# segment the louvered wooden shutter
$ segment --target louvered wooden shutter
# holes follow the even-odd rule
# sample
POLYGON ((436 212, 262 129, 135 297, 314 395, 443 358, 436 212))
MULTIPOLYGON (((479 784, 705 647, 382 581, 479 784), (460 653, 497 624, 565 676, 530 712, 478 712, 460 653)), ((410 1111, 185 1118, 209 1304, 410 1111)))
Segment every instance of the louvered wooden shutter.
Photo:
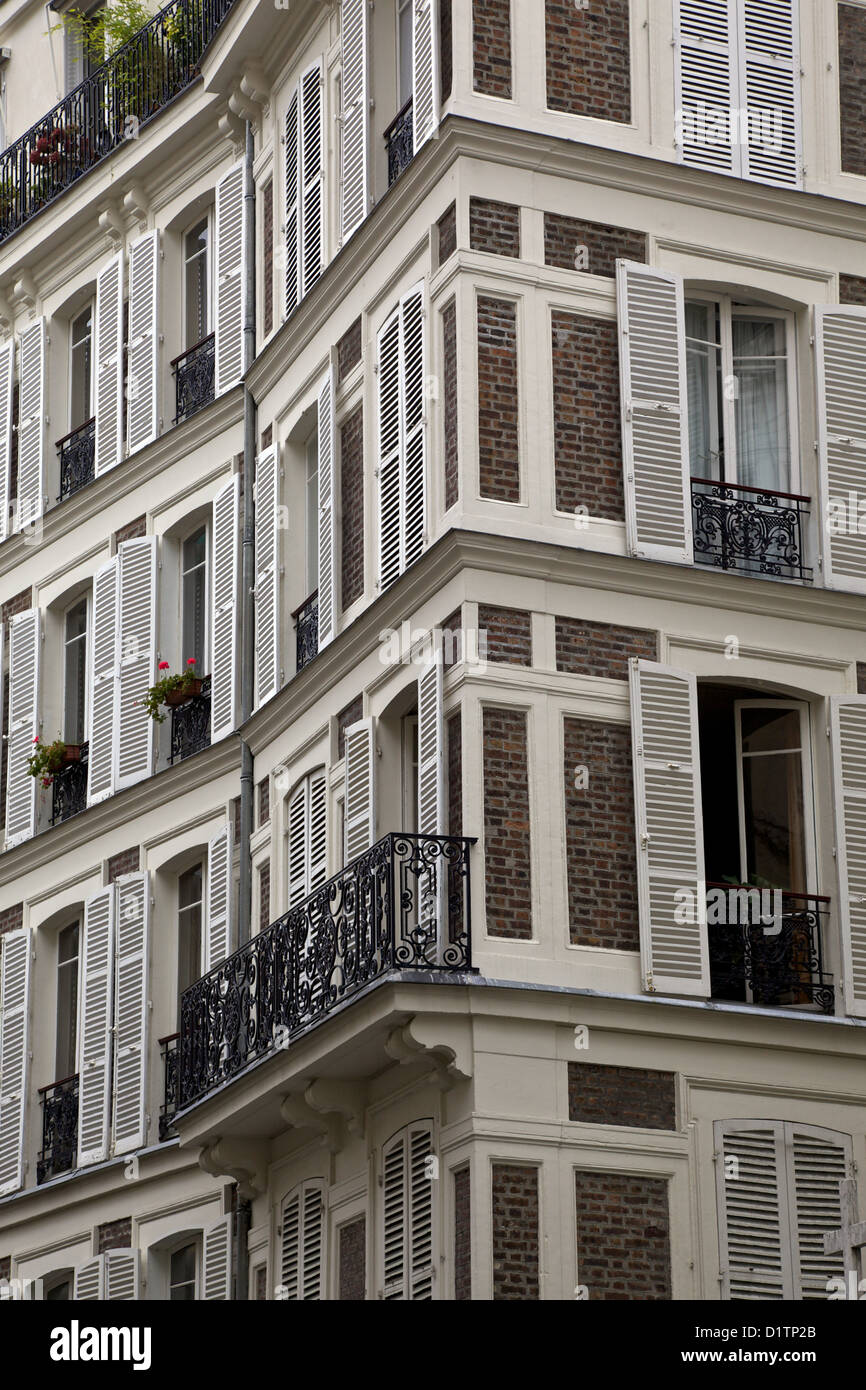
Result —
POLYGON ((429 1161, 432 1155, 432 1136, 429 1122, 420 1122, 409 1126, 385 1145, 383 1152, 383 1298, 388 1301, 401 1300, 426 1301, 433 1298, 433 1185, 429 1161))
POLYGON ((288 863, 289 889, 288 904, 290 908, 303 900, 307 892, 307 811, 308 805, 307 782, 303 781, 291 796, 288 808, 288 863))
POLYGON ((243 376, 243 283, 243 260, 246 233, 243 194, 243 161, 233 166, 217 183, 215 228, 216 258, 215 368, 216 394, 221 394, 235 385, 243 376))
POLYGON ((308 294, 322 273, 324 261, 324 162, 323 139, 324 110, 323 99, 323 80, 321 64, 316 64, 302 76, 300 90, 301 114, 301 234, 300 253, 303 295, 308 294))
POLYGON ((388 318, 379 333, 377 346, 378 444, 379 538, 379 587, 382 592, 401 574, 401 449, 402 441, 401 418, 401 316, 399 307, 388 318))
POLYGON ((439 122, 439 73, 437 0, 412 0, 413 118, 414 154, 418 152, 424 143, 435 134, 439 122))
POLYGON ((46 321, 41 317, 21 333, 19 340, 19 404, 17 500, 14 529, 18 530, 34 522, 43 515, 45 483, 46 346, 46 321))
POLYGON ((152 775, 155 725, 142 704, 147 691, 154 682, 156 663, 156 617, 157 539, 151 536, 122 542, 118 551, 119 568, 118 677, 115 742, 115 789, 121 789, 152 775))
POLYGON ((334 488, 334 456, 335 426, 333 370, 330 369, 318 395, 318 606, 318 651, 333 640, 336 630, 336 522, 334 488))
POLYGON ((645 986, 650 991, 708 997, 709 977, 696 678, 689 672, 651 662, 631 660, 630 684, 638 866, 638 889, 642 962, 645 986))
POLYGON ((793 187, 801 185, 801 142, 799 20, 797 0, 741 0, 738 11, 741 83, 739 105, 751 118, 748 141, 743 146, 743 175, 770 184, 793 187), (755 140, 755 125, 760 125, 761 139, 755 140))
POLYGON ((115 557, 97 571, 94 581, 93 632, 90 655, 91 665, 88 768, 88 806, 112 794, 114 787, 114 735, 116 720, 115 714, 118 685, 118 618, 119 558, 115 557))
POLYGON ((423 287, 417 285, 401 300, 401 343, 403 454, 401 514, 402 518, 402 546, 401 569, 405 569, 420 557, 425 544, 426 441, 424 326, 424 306, 423 287))
POLYGON ((84 1262, 75 1269, 74 1274, 73 1297, 74 1301, 85 1301, 98 1300, 103 1297, 103 1275, 105 1260, 105 1255, 100 1255, 84 1262))
POLYGON ((718 138, 729 131, 729 113, 735 106, 734 95, 738 89, 735 10, 732 0, 675 0, 675 44, 676 48, 675 97, 677 116, 683 127, 678 134, 679 159, 686 164, 727 173, 739 173, 739 154, 728 138, 718 138), (720 130, 717 116, 722 116, 724 124, 720 130))
POLYGON ((113 884, 86 900, 80 979, 78 1042, 79 1104, 78 1127, 78 1162, 80 1166, 103 1161, 108 1157, 109 1138, 116 894, 113 884))
POLYGON ((327 783, 326 776, 324 772, 313 774, 310 779, 309 848, 309 892, 313 891, 327 880, 327 783))
POLYGON ((9 697, 6 822, 5 831, 7 849, 33 836, 36 828, 37 779, 28 774, 27 758, 33 751, 34 741, 39 734, 39 698, 41 639, 41 612, 34 608, 13 616, 9 625, 9 697))
POLYGON ((23 1186, 25 1163, 25 1130, 30 1050, 30 991, 32 940, 30 929, 8 932, 0 941, 0 1196, 12 1192, 23 1186))
POLYGON ((383 1214, 383 1296, 385 1300, 405 1300, 407 1290, 406 1269, 407 1216, 406 1169, 407 1135, 403 1132, 390 1141, 383 1151, 383 1183, 382 1192, 383 1214))
POLYGON ((234 923, 234 904, 232 874, 232 824, 228 822, 208 843, 207 902, 205 929, 205 957, 204 972, 208 973, 223 961, 233 949, 234 923))
POLYGON ((140 1253, 138 1249, 121 1248, 107 1251, 104 1256, 103 1275, 103 1299, 110 1301, 132 1301, 140 1299, 140 1253))
POLYGON ((374 718, 366 718, 347 727, 345 734, 345 863, 349 863, 372 846, 375 840, 375 763, 374 718))
POLYGON ((627 539, 630 552, 638 557, 690 564, 693 558, 687 426, 683 285, 681 278, 643 265, 617 260, 617 274, 621 391, 627 539))
POLYGON ((232 1216, 228 1215, 203 1231, 203 1259, 202 1296, 203 1300, 231 1300, 232 1256, 232 1216))
POLYGON ((299 93, 296 88, 289 101, 285 122, 284 159, 285 179, 285 293, 284 302, 286 318, 292 313, 298 304, 301 293, 300 250, 301 241, 300 230, 301 209, 300 192, 300 106, 299 93))
POLYGON ((130 249, 128 380, 128 451, 132 452, 154 440, 158 433, 159 255, 159 232, 153 229, 134 242, 130 249))
POLYGON ((817 375, 819 464, 823 519, 823 567, 826 586, 866 593, 866 537, 859 532, 856 499, 866 492, 866 306, 815 306, 815 340, 817 375), (855 494, 854 516, 851 512, 851 493, 855 494))
POLYGON ((259 455, 256 466, 255 505, 255 645, 256 651, 257 705, 261 705, 277 693, 281 685, 280 644, 280 553, 279 512, 279 448, 275 444, 259 455))
POLYGON ((13 389, 14 377, 14 340, 0 345, 0 541, 6 538, 10 531, 11 482, 13 389))
POLYGON ((302 781, 290 798, 288 812, 289 907, 293 907, 315 890, 327 878, 327 785, 324 771, 310 775, 302 781))
POLYGON ((148 1006, 149 976, 150 900, 149 874, 139 873, 118 880, 116 893, 115 1016, 113 1103, 113 1137, 115 1155, 141 1148, 146 1141, 147 1076, 149 1011, 148 1006))
POLYGON ((96 281, 95 346, 95 473, 97 477, 117 465, 121 461, 124 417, 123 383, 123 252, 118 252, 99 273, 96 281))
POLYGON ((739 1120, 715 1124, 716 1174, 718 1198, 722 1298, 738 1301, 779 1300, 791 1298, 792 1278, 791 1250, 787 1216, 787 1189, 781 1123, 739 1120))
POLYGON ((368 0, 343 0, 341 11, 341 90, 342 112, 341 137, 341 238, 345 243, 369 213, 368 174, 369 118, 369 21, 368 0))
POLYGON ((324 1253, 324 1206, 322 1184, 316 1180, 305 1183, 285 1200, 282 1216, 281 1253, 281 1281, 284 1301, 315 1301, 323 1299, 324 1253))
POLYGON ((839 888, 839 917, 842 941, 843 971, 846 1009, 849 1014, 866 1018, 866 696, 833 697, 830 702, 830 724, 832 748, 837 879, 839 888))
POLYGON ((213 501, 213 575, 211 665, 211 741, 215 742, 233 732, 237 723, 237 611, 239 500, 239 477, 236 473, 219 491, 213 501))
POLYGON ((826 1301, 828 1280, 845 1275, 842 1254, 826 1255, 823 1246, 823 1234, 841 1227, 840 1182, 853 1175, 851 1138, 825 1129, 788 1123, 785 1127, 791 1213, 796 1233, 793 1243, 794 1299, 806 1301, 826 1301))

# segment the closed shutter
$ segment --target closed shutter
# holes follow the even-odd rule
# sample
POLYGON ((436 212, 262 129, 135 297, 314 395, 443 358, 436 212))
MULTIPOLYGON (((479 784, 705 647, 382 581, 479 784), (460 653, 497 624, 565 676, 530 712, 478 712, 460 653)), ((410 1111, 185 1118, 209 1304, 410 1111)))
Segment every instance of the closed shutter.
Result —
POLYGON ((327 880, 327 785, 326 776, 324 772, 315 774, 310 778, 309 825, 309 892, 313 891, 327 880))
POLYGON ((280 475, 278 446, 273 445, 259 455, 256 464, 255 499, 255 638, 256 660, 256 702, 259 706, 276 694, 281 684, 280 647, 280 611, 279 600, 280 578, 279 485, 280 475))
POLYGON ((681 128, 678 132, 678 153, 682 163, 727 173, 739 172, 739 156, 730 140, 730 113, 735 106, 734 95, 737 89, 735 10, 730 0, 675 0, 675 44, 676 48, 675 95, 676 110, 681 128))
POLYGON ((112 1249, 105 1253, 103 1271, 103 1299, 110 1301, 137 1301, 140 1297, 140 1253, 138 1249, 123 1249, 112 1249))
POLYGON ((94 581, 93 632, 90 656, 91 664, 88 767, 88 806, 112 794, 114 786, 114 736, 118 678, 117 654, 119 567, 119 558, 115 557, 97 571, 94 581))
POLYGON ((406 1269, 407 1215, 406 1173, 406 1156, 407 1138, 405 1131, 390 1141, 383 1151, 383 1181, 382 1192, 383 1214, 383 1296, 385 1300, 405 1300, 407 1290, 406 1269))
POLYGON ((383 1296, 385 1300, 427 1301, 433 1298, 433 1186, 430 1161, 433 1150, 430 1123, 425 1121, 409 1126, 389 1141, 383 1151, 383 1296))
POLYGON ((851 1137, 814 1127, 789 1124, 785 1126, 790 1202, 796 1238, 793 1244, 794 1298, 805 1301, 827 1301, 827 1282, 834 1277, 844 1277, 844 1262, 841 1253, 830 1255, 824 1254, 823 1239, 824 1233, 841 1228, 840 1183, 853 1174, 851 1137))
POLYGON ((135 241, 130 249, 128 380, 128 448, 130 453, 154 440, 158 434, 159 257, 159 232, 154 230, 135 241))
POLYGON ((792 1278, 791 1252, 787 1218, 787 1190, 781 1123, 734 1121, 715 1123, 716 1174, 718 1196, 722 1298, 738 1301, 781 1300, 791 1298, 792 1278))
POLYGON ((154 536, 124 541, 119 547, 119 621, 118 684, 115 739, 115 789, 119 790, 152 775, 155 725, 147 713, 143 703, 146 692, 154 682, 156 662, 156 607, 157 541, 154 536))
POLYGON ((305 778, 297 788, 289 801, 288 818, 289 908, 293 907, 315 890, 327 878, 327 785, 324 771, 305 778))
POLYGON ((289 317, 298 304, 301 294, 300 253, 300 224, 301 214, 300 191, 300 107, 299 94, 296 89, 289 102, 285 122, 284 154, 285 184, 285 316, 289 317))
POLYGON ((216 394, 220 395, 238 383, 243 374, 243 282, 243 262, 246 233, 243 194, 243 162, 238 162, 217 182, 216 195, 215 239, 216 245, 215 385, 216 394))
POLYGON ((630 685, 636 818, 641 955, 646 990, 707 998, 710 992, 706 922, 706 902, 696 681, 691 673, 651 662, 631 660, 630 685))
POLYGON ((413 117, 414 154, 435 134, 439 122, 439 86, 438 23, 436 0, 412 0, 413 117))
POLYGON ((369 117, 369 48, 368 0, 343 0, 341 11, 341 90, 342 112, 341 135, 341 239, 344 244, 367 216, 369 209, 368 177, 369 117))
POLYGON ((208 842, 207 903, 205 930, 205 974, 220 964, 230 953, 233 947, 233 929, 234 907, 232 873, 232 825, 228 823, 208 842))
POLYGON ((41 318, 21 333, 19 340, 19 404, 17 500, 14 529, 19 530, 35 522, 43 514, 45 486, 44 475, 45 463, 46 367, 46 320, 41 318))
POLYGON ((349 863, 372 846, 375 840, 375 771, 374 718, 366 718, 347 727, 345 734, 345 863, 349 863))
POLYGON ((95 475, 100 475, 117 465, 121 461, 124 411, 123 388, 123 252, 118 252, 97 275, 95 321, 95 462, 95 475))
POLYGON ((401 574, 401 451, 400 324, 401 318, 399 307, 388 318, 379 333, 377 346, 378 442, 379 540, 379 587, 382 592, 401 574))
POLYGON ((627 539, 630 552, 640 557, 689 564, 693 559, 687 427, 683 285, 681 278, 637 263, 617 260, 617 276, 621 391, 627 539))
POLYGON ((747 111, 749 124, 748 141, 743 144, 743 175, 769 184, 796 187, 801 183, 801 148, 799 21, 797 0, 743 0, 738 9, 740 56, 740 108, 747 111))
POLYGON ((78 1031, 79 1111, 78 1120, 78 1166, 104 1161, 108 1157, 109 1141, 111 1058, 116 891, 111 885, 86 900, 81 964, 78 1031))
POLYGON ((23 1186, 25 1159, 25 1126, 30 1050, 30 1027, 31 932, 27 929, 9 932, 0 941, 0 1196, 12 1192, 23 1186))
POLYGON ((280 1280, 283 1300, 288 1301, 299 1301, 301 1265, 301 1195, 299 1191, 286 1199, 283 1208, 281 1227, 281 1275, 280 1280))
POLYGON ((202 1296, 203 1300, 231 1300, 232 1254, 232 1216, 228 1215, 203 1231, 203 1257, 202 1296))
POLYGON ((839 919, 841 927, 845 1005, 848 1014, 866 1018, 866 696, 833 697, 830 702, 830 725, 832 748, 836 859, 839 894, 839 919))
POLYGON ((283 1207, 281 1243, 281 1280, 284 1300, 289 1301, 317 1301, 323 1299, 324 1251, 324 1205, 322 1184, 316 1180, 304 1184, 286 1199, 283 1207))
POLYGON ((100 1300, 103 1296, 103 1275, 105 1260, 105 1255, 101 1255, 84 1262, 74 1270, 73 1300, 78 1301, 100 1300))
POLYGON ((815 306, 815 338, 817 373, 819 464, 822 504, 824 575, 826 586, 866 593, 866 537, 859 532, 857 501, 866 491, 866 306, 815 306))
POLYGON ((237 635, 238 539, 239 517, 239 475, 234 475, 219 491, 213 501, 213 579, 211 651, 211 740, 215 742, 233 732, 237 723, 237 635))
POLYGON ((148 1026, 149 1017, 148 998, 149 972, 150 902, 149 874, 141 873, 122 878, 117 883, 115 972, 113 1122, 114 1153, 119 1154, 141 1148, 146 1141, 148 1026))
POLYGON ((0 542, 8 536, 10 529, 11 482, 13 391, 14 375, 14 342, 10 341, 0 345, 0 542))
POLYGON ((301 118, 301 226, 300 257, 303 295, 308 294, 321 275, 324 261, 324 222, 323 81, 321 64, 317 64, 302 76, 300 88, 301 118))
POLYGON ((330 368, 318 397, 318 651, 322 650, 336 635, 336 524, 334 486, 334 452, 335 428, 333 372, 330 368))
POLYGON ((6 821, 5 832, 7 849, 35 835, 37 779, 28 774, 27 759, 32 752, 34 741, 39 734, 39 700, 41 621, 39 609, 31 609, 11 617, 9 627, 9 695, 6 821))
POLYGON ((401 348, 403 435, 403 467, 401 507, 403 523, 403 535, 401 569, 405 569, 420 557, 425 541, 426 441, 424 337, 424 307, 423 288, 417 285, 401 300, 401 348))

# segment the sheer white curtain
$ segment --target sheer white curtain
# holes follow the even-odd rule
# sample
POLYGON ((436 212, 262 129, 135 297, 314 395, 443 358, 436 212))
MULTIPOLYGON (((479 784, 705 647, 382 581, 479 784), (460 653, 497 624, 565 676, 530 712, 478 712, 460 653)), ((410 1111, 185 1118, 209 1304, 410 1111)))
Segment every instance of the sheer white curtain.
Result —
POLYGON ((734 373, 737 382, 736 409, 737 481, 744 485, 778 491, 790 491, 789 442, 785 325, 782 320, 734 316, 732 324, 734 373))

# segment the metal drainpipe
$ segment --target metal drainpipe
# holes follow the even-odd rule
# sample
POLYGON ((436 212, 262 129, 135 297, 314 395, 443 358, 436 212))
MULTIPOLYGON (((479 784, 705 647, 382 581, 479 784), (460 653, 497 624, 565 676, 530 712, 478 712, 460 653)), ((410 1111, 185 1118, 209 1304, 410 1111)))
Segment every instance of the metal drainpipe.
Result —
MULTIPOLYGON (((254 496, 257 420, 256 404, 245 378, 255 358, 255 275, 255 189, 253 175, 254 142, 252 124, 247 120, 244 171, 244 208, 247 232, 244 265, 244 316, 243 339, 244 393, 244 474, 242 552, 241 653, 241 726, 245 724, 252 714, 254 681, 254 496)), ((250 854, 250 839, 252 834, 254 785, 252 752, 245 738, 241 735, 239 924, 238 944, 242 945, 250 939, 252 899, 252 868, 250 854)))

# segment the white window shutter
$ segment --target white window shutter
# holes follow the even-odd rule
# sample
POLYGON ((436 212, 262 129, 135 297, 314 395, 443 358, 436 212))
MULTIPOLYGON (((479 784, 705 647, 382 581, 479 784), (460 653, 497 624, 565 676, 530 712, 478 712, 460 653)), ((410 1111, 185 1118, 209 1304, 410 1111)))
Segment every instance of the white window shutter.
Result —
POLYGON ((29 929, 8 932, 0 941, 0 1196, 23 1187, 25 1166, 25 1123, 27 1108, 30 1048, 30 996, 32 937, 29 929))
POLYGON ((243 375, 243 324, 244 320, 243 291, 244 280, 243 267, 246 233, 243 193, 243 161, 235 163, 217 183, 216 192, 215 241, 216 245, 215 384, 216 395, 220 395, 238 383, 243 375))
POLYGON ((413 129, 414 153, 418 152, 422 145, 436 133, 439 122, 439 94, 438 9, 437 0, 412 0, 413 129))
POLYGON ((837 879, 846 1012, 857 1017, 866 1017, 866 777, 866 696, 831 697, 830 710, 837 879))
POLYGON ((728 139, 730 112, 736 105, 734 95, 738 89, 735 0, 675 0, 675 107, 681 128, 678 132, 678 156, 682 163, 726 173, 740 173, 739 149, 728 139))
POLYGON ((323 1299, 324 1253, 324 1211, 323 1184, 316 1179, 305 1183, 285 1200, 282 1213, 281 1256, 281 1281, 284 1301, 317 1301, 323 1299))
POLYGON ((341 11, 341 91, 342 111, 341 134, 341 196, 340 200, 341 238, 344 244, 369 213, 368 165, 370 100, 369 89, 369 15, 368 0, 343 0, 341 11))
POLYGON ((116 466, 122 458, 124 401, 123 360, 123 315, 124 269, 123 252, 118 252, 97 275, 95 321, 95 425, 94 466, 96 477, 116 466))
POLYGON ((832 1278, 845 1276, 842 1254, 824 1254, 823 1234, 841 1227, 840 1182, 854 1175, 851 1137, 821 1128, 791 1123, 785 1125, 791 1214, 795 1237, 792 1241, 794 1284, 793 1299, 805 1301, 827 1301, 827 1282, 832 1278))
POLYGON ((205 930, 204 973, 206 974, 220 964, 232 952, 234 932, 234 903, 232 873, 232 824, 228 822, 208 843, 207 890, 205 930))
POLYGON ((689 672, 651 662, 631 660, 630 687, 637 844, 637 873, 642 964, 645 988, 653 992, 708 997, 710 992, 706 916, 706 904, 696 680, 689 672))
POLYGON ((238 643, 237 618, 239 499, 239 475, 235 474, 217 493, 213 502, 213 571, 211 649, 211 739, 213 743, 233 732, 237 723, 237 653, 238 643))
POLYGON ((301 238, 300 226, 301 222, 300 178, 301 159, 300 144, 300 103, 299 92, 296 88, 290 99, 285 118, 284 163, 285 191, 285 287, 284 304, 285 316, 289 317, 297 306, 301 296, 300 252, 301 238))
POLYGON ((11 617, 9 627, 9 692, 7 790, 5 841, 7 849, 34 836, 36 825, 37 778, 30 776, 27 769, 27 758, 33 751, 34 741, 39 734, 39 698, 41 643, 41 617, 39 609, 33 608, 11 617))
POLYGON ((391 1139, 383 1149, 383 1182, 382 1195, 383 1229, 383 1299, 388 1300, 429 1301, 433 1296, 433 1184, 431 1180, 429 1160, 433 1153, 431 1125, 427 1120, 409 1126, 391 1139))
POLYGON ((306 780, 299 785, 289 799, 288 812, 288 905, 290 909, 305 898, 307 892, 307 861, 308 807, 307 784, 306 780))
POLYGON ((104 1297, 104 1277, 105 1255, 100 1255, 84 1262, 75 1269, 74 1274, 73 1297, 74 1301, 84 1301, 99 1300, 104 1297))
POLYGON ((288 809, 288 838, 289 908, 295 906, 322 884, 327 877, 327 785, 324 771, 305 777, 290 797, 288 809))
POLYGON ((783 1147, 783 1127, 781 1122, 736 1120, 715 1123, 715 1140, 722 1298, 735 1301, 780 1300, 792 1298, 793 1275, 787 1213, 787 1187, 783 1147))
POLYGON ((159 279, 160 248, 158 231, 154 229, 135 241, 130 248, 128 380, 128 449, 130 453, 146 445, 156 438, 159 430, 158 411, 159 279))
POLYGON ((689 462, 683 279, 641 264, 617 260, 617 281, 623 445, 627 539, 630 553, 643 558, 690 564, 693 559, 689 462))
POLYGON ((406 1167, 407 1134, 403 1131, 385 1146, 383 1152, 383 1175, 382 1198, 383 1226, 383 1297, 385 1301, 406 1300, 408 1283, 406 1276, 408 1225, 406 1167))
POLYGON ((17 498, 14 529, 19 530, 35 521, 43 515, 45 487, 47 334, 45 318, 39 318, 19 335, 19 401, 17 498))
POLYGON ((118 616, 119 560, 116 556, 97 570, 94 580, 93 631, 90 650, 90 703, 88 769, 88 806, 112 794, 114 787, 114 749, 115 713, 118 685, 118 616))
POLYGON ((120 1248, 107 1251, 104 1256, 103 1277, 103 1299, 110 1301, 137 1301, 140 1297, 140 1253, 138 1249, 120 1248))
POLYGON ((739 108, 749 113, 751 120, 748 140, 743 146, 743 175, 773 185, 799 187, 802 181, 799 29, 798 0, 743 0, 738 9, 741 79, 739 108))
POLYGON ((401 569, 405 569, 420 557, 425 543, 426 512, 426 431, 424 328, 424 301, 423 286, 415 286, 401 300, 401 345, 403 458, 401 511, 402 515, 402 550, 401 569))
MULTIPOLYGON (((419 835, 440 836, 445 835, 444 704, 444 670, 440 646, 437 639, 432 652, 418 678, 418 802, 417 823, 419 835)), ((443 857, 430 856, 433 866, 423 871, 419 879, 419 922, 429 947, 441 941, 443 936, 448 861, 443 857)))
POLYGON ((312 774, 310 781, 309 810, 309 893, 313 891, 327 880, 327 782, 325 772, 312 774))
POLYGON ((383 591, 402 573, 401 519, 402 513, 401 484, 402 480, 401 373, 401 316, 399 306, 385 322, 379 333, 377 344, 378 445, 379 539, 379 588, 383 591))
POLYGON ((325 225, 323 128, 324 124, 324 92, 322 67, 319 62, 302 76, 300 87, 301 115, 301 241, 300 252, 303 295, 308 294, 321 275, 324 263, 324 239, 325 225))
POLYGON ((157 539, 153 536, 134 539, 121 543, 118 552, 119 569, 118 676, 115 740, 115 789, 119 790, 152 775, 155 735, 155 725, 144 707, 144 698, 155 677, 156 661, 156 617, 157 539))
POLYGON ((203 1247, 202 1300, 231 1300, 232 1256, 232 1216, 228 1215, 203 1231, 203 1247))
POLYGON ((408 1151, 409 1171, 410 1221, 409 1264, 409 1298, 414 1301, 432 1300, 434 1271, 433 1254, 433 1193, 434 1185, 431 1174, 432 1136, 429 1125, 410 1125, 408 1151))
POLYGON ((336 548, 335 475, 334 459, 335 451, 335 417, 333 369, 330 369, 318 395, 318 629, 318 651, 332 641, 336 633, 336 548))
POLYGON ((866 536, 859 533, 856 506, 853 521, 849 514, 851 493, 861 496, 866 488, 866 306, 819 306, 815 308, 815 338, 820 485, 822 506, 823 567, 826 586, 866 593, 866 536))
POLYGON ((281 685, 280 644, 280 550, 279 505, 280 485, 279 448, 275 444, 259 454, 256 465, 255 498, 255 641, 256 663, 256 705, 260 706, 277 693, 281 685))
POLYGON ((283 1298, 287 1301, 298 1301, 300 1296, 301 1256, 301 1195, 299 1190, 286 1199, 283 1205, 281 1227, 281 1264, 280 1281, 283 1298))
POLYGON ((117 883, 116 902, 113 1116, 114 1153, 119 1154, 139 1149, 146 1143, 147 1075, 149 1007, 150 884, 147 872, 122 877, 117 883))
POLYGON ((375 841, 375 763, 376 759, 375 738, 375 719, 365 718, 347 727, 345 734, 345 863, 349 863, 372 846, 375 841))
POLYGON ((80 977, 78 1036, 79 1109, 78 1124, 78 1165, 82 1166, 103 1161, 108 1157, 109 1145, 116 892, 115 885, 108 885, 86 901, 80 977))
POLYGON ((4 540, 10 532, 11 483, 12 432, 12 416, 15 350, 14 341, 10 340, 0 346, 0 541, 4 540))

